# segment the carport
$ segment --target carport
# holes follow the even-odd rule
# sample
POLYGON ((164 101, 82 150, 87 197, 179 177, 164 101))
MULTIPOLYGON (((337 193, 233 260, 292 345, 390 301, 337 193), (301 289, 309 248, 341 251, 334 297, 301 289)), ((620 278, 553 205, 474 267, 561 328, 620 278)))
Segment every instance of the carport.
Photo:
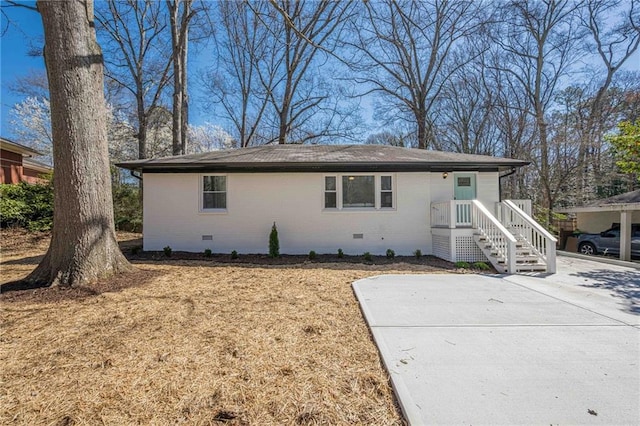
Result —
POLYGON ((612 223, 620 223, 620 259, 627 261, 631 260, 631 223, 640 223, 640 189, 604 199, 597 200, 583 206, 560 209, 555 209, 555 212, 573 214, 577 215, 577 225, 578 229, 584 232, 597 233, 609 228, 612 223))

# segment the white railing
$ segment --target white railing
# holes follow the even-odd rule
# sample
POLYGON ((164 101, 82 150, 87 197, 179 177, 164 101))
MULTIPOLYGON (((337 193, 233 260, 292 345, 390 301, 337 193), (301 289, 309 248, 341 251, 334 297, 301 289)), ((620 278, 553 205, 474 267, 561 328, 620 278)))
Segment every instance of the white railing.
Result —
POLYGON ((438 227, 455 228, 462 227, 472 227, 472 200, 448 200, 446 201, 435 202, 431 203, 431 227, 438 227))
POLYGON ((508 200, 514 204, 529 216, 532 216, 532 203, 530 199, 520 199, 518 200, 514 199, 512 200, 508 200))
POLYGON ((517 241, 513 235, 489 212, 484 205, 477 200, 472 200, 472 221, 473 225, 480 233, 493 247, 497 252, 497 257, 504 259, 509 273, 515 273, 516 269, 516 245, 517 241))
POLYGON ((450 221, 451 217, 450 213, 451 209, 450 201, 442 201, 438 202, 431 202, 431 227, 443 227, 450 228, 450 221))
POLYGON ((547 265, 547 272, 552 273, 556 273, 556 245, 557 239, 552 235, 515 203, 510 200, 505 200, 501 205, 501 211, 502 223, 513 230, 513 233, 519 234, 530 243, 536 253, 547 265))
MULTIPOLYGON (((509 200, 512 202, 528 215, 532 217, 532 203, 530 199, 520 199, 518 200, 509 200)), ((503 211, 501 202, 496 202, 496 206, 495 211, 496 216, 503 224, 504 221, 502 217, 503 211)))

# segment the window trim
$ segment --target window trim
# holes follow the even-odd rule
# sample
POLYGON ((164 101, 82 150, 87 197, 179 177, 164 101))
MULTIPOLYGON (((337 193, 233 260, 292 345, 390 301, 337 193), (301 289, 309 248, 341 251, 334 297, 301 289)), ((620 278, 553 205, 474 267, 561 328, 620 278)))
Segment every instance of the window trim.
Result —
POLYGON ((338 192, 339 185, 337 175, 323 175, 323 196, 322 203, 323 209, 330 210, 337 210, 339 205, 338 198, 339 197, 338 192), (326 207, 326 193, 334 193, 336 197, 335 207, 326 207), (328 176, 334 178, 335 186, 335 190, 328 190, 326 184, 328 176))
POLYGON ((363 172, 357 172, 355 173, 328 173, 322 174, 321 209, 325 212, 360 212, 383 211, 397 211, 397 187, 396 183, 397 177, 395 173, 363 172), (343 191, 342 178, 346 176, 374 176, 374 207, 343 207, 343 191), (325 187, 326 177, 335 177, 336 181, 336 207, 325 207, 325 187), (391 190, 386 190, 383 192, 391 192, 392 196, 392 207, 381 207, 382 185, 381 180, 382 176, 386 176, 391 177, 391 190))
POLYGON ((395 180, 395 176, 390 174, 379 174, 379 187, 376 195, 380 198, 377 203, 379 210, 395 210, 396 202, 395 193, 396 195, 395 180), (391 193, 391 207, 386 207, 382 206, 382 193, 391 193), (391 177, 391 189, 387 190, 382 190, 382 177, 391 177))
MULTIPOLYGON (((204 173, 199 175, 199 185, 198 204, 199 212, 205 214, 224 214, 228 212, 229 204, 229 200, 228 196, 229 190, 229 180, 227 174, 215 173, 204 173), (204 208, 204 177, 213 177, 217 176, 225 178, 225 196, 226 208, 204 208)), ((209 193, 221 193, 224 191, 206 191, 209 193)))
POLYGON ((340 183, 342 191, 341 200, 340 199, 341 209, 350 210, 366 210, 377 209, 379 204, 377 198, 377 188, 378 184, 377 182, 378 178, 376 174, 342 174, 340 177, 340 183), (345 201, 344 180, 350 177, 358 177, 373 178, 373 206, 345 206, 345 201))

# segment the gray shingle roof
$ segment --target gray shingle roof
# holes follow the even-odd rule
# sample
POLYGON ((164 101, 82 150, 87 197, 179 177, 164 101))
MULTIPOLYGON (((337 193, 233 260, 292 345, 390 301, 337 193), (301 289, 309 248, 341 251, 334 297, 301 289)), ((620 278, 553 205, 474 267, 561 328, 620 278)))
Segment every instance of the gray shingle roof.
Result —
POLYGON ((606 205, 615 204, 623 204, 640 203, 640 190, 633 191, 621 194, 604 199, 595 200, 585 205, 585 206, 589 207, 606 205))
POLYGON ((466 170, 500 170, 527 165, 526 161, 479 155, 413 149, 378 145, 269 145, 245 148, 214 151, 205 153, 125 162, 117 164, 119 167, 146 172, 199 171, 301 172, 310 171, 439 171, 466 170))

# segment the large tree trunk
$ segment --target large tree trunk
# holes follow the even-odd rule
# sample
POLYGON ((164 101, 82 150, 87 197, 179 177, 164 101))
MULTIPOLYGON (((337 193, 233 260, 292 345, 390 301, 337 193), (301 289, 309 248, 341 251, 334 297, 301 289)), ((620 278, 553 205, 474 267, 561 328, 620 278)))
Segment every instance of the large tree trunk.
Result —
POLYGON ((182 62, 180 59, 180 30, 178 24, 179 1, 166 1, 170 12, 170 18, 172 41, 173 82, 172 134, 172 155, 180 155, 183 153, 181 148, 182 136, 182 127, 181 123, 182 115, 182 93, 183 89, 182 84, 182 62))
POLYGON ((172 58, 174 74, 173 79, 174 80, 172 133, 173 145, 172 143, 173 155, 179 155, 186 154, 186 144, 188 128, 188 106, 187 83, 187 65, 188 31, 190 21, 193 15, 191 9, 192 0, 167 0, 167 6, 170 12, 170 19, 172 39, 172 58))
MULTIPOLYGON (((182 64, 181 69, 182 87, 181 100, 182 105, 181 108, 181 148, 182 154, 187 154, 188 123, 188 89, 187 74, 188 42, 189 44, 188 37, 189 33, 188 28, 188 21, 185 23, 183 17, 183 27, 184 26, 183 33, 182 46, 180 54, 180 60, 182 64)), ((185 14, 190 13, 190 0, 185 3, 185 14)))
POLYGON ((115 237, 107 142, 106 110, 103 89, 103 58, 95 34, 92 0, 48 1, 38 0, 37 5, 42 17, 45 37, 45 60, 49 83, 55 171, 53 232, 49 249, 41 263, 25 280, 33 284, 70 286, 85 284, 118 272, 128 271, 132 268, 120 251, 115 237))

